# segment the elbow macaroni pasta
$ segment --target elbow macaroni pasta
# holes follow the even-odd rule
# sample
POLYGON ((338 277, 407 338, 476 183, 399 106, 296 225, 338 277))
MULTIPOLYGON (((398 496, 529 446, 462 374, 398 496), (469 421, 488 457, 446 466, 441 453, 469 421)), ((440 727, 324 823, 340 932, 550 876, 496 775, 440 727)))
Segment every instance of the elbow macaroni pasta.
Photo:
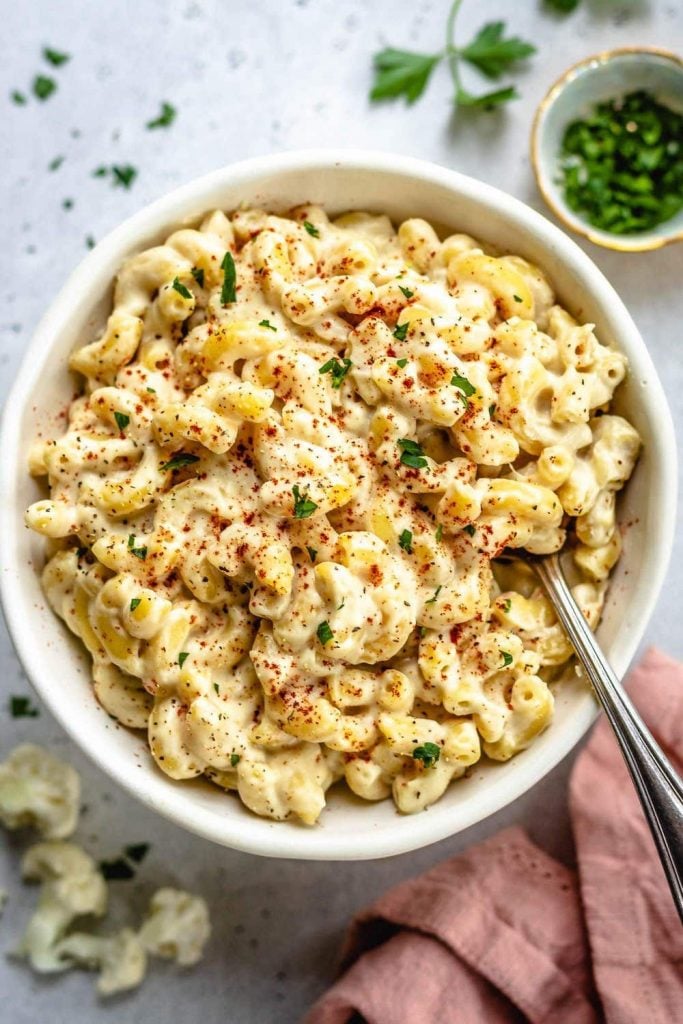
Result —
POLYGON ((498 560, 505 547, 544 554, 567 547, 576 580, 574 593, 592 626, 599 620, 608 574, 621 553, 614 498, 633 470, 640 443, 633 426, 608 410, 611 397, 626 373, 626 360, 558 306, 542 272, 515 255, 494 255, 466 234, 440 239, 429 223, 413 218, 394 229, 387 217, 354 212, 332 220, 309 204, 280 217, 260 210, 218 211, 126 262, 116 281, 112 312, 100 336, 73 353, 69 366, 86 378, 82 395, 72 403, 64 436, 35 444, 29 467, 49 481, 50 495, 28 508, 27 524, 52 540, 42 581, 51 604, 92 655, 94 692, 107 712, 128 727, 148 730, 152 757, 172 779, 206 776, 261 815, 313 824, 323 810, 327 788, 341 778, 364 800, 393 797, 401 812, 414 812, 432 803, 482 755, 502 762, 528 746, 553 717, 552 682, 573 654, 547 600, 523 565, 498 560))

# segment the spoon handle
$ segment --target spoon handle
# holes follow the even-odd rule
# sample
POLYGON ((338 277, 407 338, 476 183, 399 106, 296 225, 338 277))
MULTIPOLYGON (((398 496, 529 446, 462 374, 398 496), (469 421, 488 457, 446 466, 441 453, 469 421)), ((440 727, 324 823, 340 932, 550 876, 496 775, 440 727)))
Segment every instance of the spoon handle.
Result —
POLYGON ((660 857, 679 916, 683 924, 683 783, 645 725, 608 663, 568 587, 557 554, 533 560, 534 567, 576 652, 615 733, 637 791, 660 857))

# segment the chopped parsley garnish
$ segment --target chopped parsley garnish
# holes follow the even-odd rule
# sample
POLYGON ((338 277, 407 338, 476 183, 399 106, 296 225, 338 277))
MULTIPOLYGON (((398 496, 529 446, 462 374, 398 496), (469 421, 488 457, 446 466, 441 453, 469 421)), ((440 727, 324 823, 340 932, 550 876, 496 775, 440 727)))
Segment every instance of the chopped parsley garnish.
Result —
POLYGON ((192 299, 192 293, 183 283, 179 281, 178 277, 175 277, 172 283, 172 289, 179 293, 183 298, 188 299, 192 299))
POLYGON ((469 403, 465 400, 476 392, 476 389, 467 378, 456 373, 452 377, 450 383, 453 386, 459 389, 464 397, 466 406, 469 403))
POLYGON ((114 417, 116 422, 119 430, 123 432, 130 422, 130 416, 118 411, 114 411, 114 417))
POLYGON ((28 717, 31 718, 39 717, 40 713, 39 709, 33 705, 29 697, 15 695, 11 695, 8 704, 11 717, 16 718, 28 717))
POLYGON ((400 290, 406 299, 411 299, 414 295, 414 291, 407 287, 399 285, 400 290))
POLYGON ((353 364, 351 360, 347 358, 343 358, 341 362, 335 356, 319 368, 319 373, 322 374, 330 373, 333 389, 339 389, 353 364))
POLYGON ((147 386, 146 389, 147 392, 152 394, 156 394, 156 389, 152 388, 154 387, 147 386))
POLYGON ((523 302, 523 299, 519 296, 517 294, 513 294, 513 297, 515 301, 519 303, 523 302))
POLYGON ((160 469, 163 471, 173 471, 193 464, 199 462, 199 456, 188 453, 181 452, 165 463, 161 464, 160 469))
POLYGON ((91 250, 96 246, 96 242, 93 236, 87 235, 85 241, 86 247, 91 250))
POLYGON ((48 76, 39 75, 34 78, 32 86, 34 95, 41 101, 46 100, 57 88, 56 82, 48 76))
POLYGON ((191 272, 192 276, 199 286, 202 287, 204 286, 204 281, 205 273, 203 268, 192 267, 191 272))
POLYGON ((424 603, 431 604, 435 603, 443 587, 441 584, 436 589, 433 596, 424 603))
POLYGON ((49 163, 48 168, 49 172, 54 172, 61 166, 64 161, 64 157, 60 155, 56 157, 49 163))
POLYGON ((443 525, 438 523, 436 531, 436 534, 435 534, 437 542, 441 542, 443 535, 443 525))
POLYGON ((464 531, 471 537, 475 535, 476 529, 473 524, 469 524, 464 527, 464 531))
POLYGON ((137 607, 141 604, 141 598, 133 598, 130 602, 130 610, 131 612, 135 611, 137 607))
POLYGON ((303 225, 308 234, 317 239, 320 235, 318 228, 308 221, 304 221, 303 225))
POLYGON ((408 362, 408 358, 402 358, 397 360, 397 365, 401 368, 405 368, 408 362))
POLYGON ((424 456, 424 452, 421 446, 416 442, 406 438, 402 438, 397 442, 402 451, 400 458, 401 463, 411 468, 420 469, 428 465, 427 460, 424 456))
POLYGON ((627 235, 649 230, 676 215, 683 207, 683 114, 661 103, 650 93, 642 89, 596 104, 584 120, 575 120, 567 127, 562 140, 559 171, 566 204, 579 216, 595 227, 615 235, 627 235))
POLYGON ((108 173, 108 168, 104 166, 100 166, 92 172, 92 177, 105 177, 108 173))
POLYGON ((11 98, 13 102, 17 105, 26 105, 27 101, 26 95, 17 90, 14 90, 11 94, 11 98))
POLYGON ((267 318, 259 322, 259 326, 266 328, 274 332, 277 332, 277 327, 271 324, 267 318))
POLYGON ((307 546, 306 549, 312 562, 314 562, 317 556, 318 551, 315 548, 307 546))
POLYGON ((128 538, 127 546, 132 555, 142 560, 146 559, 148 548, 145 546, 135 547, 135 535, 130 534, 128 538))
POLYGON ((545 4, 549 7, 560 13, 566 14, 574 11, 578 7, 580 0, 545 0, 545 4))
POLYGON ((175 119, 176 115, 176 110, 172 105, 167 102, 163 102, 161 106, 161 112, 156 118, 147 122, 146 129, 153 129, 167 127, 171 125, 175 119))
POLYGON ((62 206, 65 210, 69 210, 73 208, 74 204, 74 200, 70 198, 65 198, 62 202, 62 206))
POLYGON ((413 535, 411 531, 404 529, 401 533, 398 540, 399 546, 409 554, 412 554, 412 543, 413 535))
POLYGON ((412 753, 413 759, 421 761, 425 768, 434 767, 439 760, 441 752, 440 747, 436 744, 431 742, 427 742, 415 747, 412 753))
POLYGON ((323 620, 318 626, 316 632, 318 639, 323 646, 332 640, 334 635, 328 622, 323 620))
POLYGON ((503 611, 508 614, 511 609, 511 605, 512 603, 510 598, 507 598, 504 602, 503 607, 503 611))
POLYGON ((404 323, 396 326, 395 330, 393 331, 393 335, 396 339, 403 342, 406 338, 409 327, 409 322, 404 323))
POLYGON ((221 293, 221 304, 226 305, 236 301, 236 269, 234 259, 230 252, 227 250, 220 265, 224 275, 221 293))
POLYGON ((492 420, 494 416, 496 411, 496 404, 492 403, 488 408, 489 415, 492 420))
POLYGON ((302 519, 310 517, 318 508, 317 504, 312 501, 305 495, 301 495, 299 485, 294 485, 292 489, 294 500, 294 517, 298 519, 302 519))
POLYGON ((44 59, 54 66, 57 67, 62 65, 70 60, 70 55, 51 48, 46 47, 42 50, 44 59))
POLYGON ((213 688, 216 694, 219 695, 219 684, 215 682, 213 684, 213 688))
POLYGON ((513 657, 509 652, 503 651, 500 653, 502 654, 504 667, 510 666, 513 662, 513 657))
POLYGON ((232 767, 236 767, 238 763, 239 763, 241 759, 241 755, 235 753, 231 753, 230 762, 232 767))
POLYGON ((181 669, 189 656, 189 652, 184 651, 179 653, 178 658, 178 664, 181 669))

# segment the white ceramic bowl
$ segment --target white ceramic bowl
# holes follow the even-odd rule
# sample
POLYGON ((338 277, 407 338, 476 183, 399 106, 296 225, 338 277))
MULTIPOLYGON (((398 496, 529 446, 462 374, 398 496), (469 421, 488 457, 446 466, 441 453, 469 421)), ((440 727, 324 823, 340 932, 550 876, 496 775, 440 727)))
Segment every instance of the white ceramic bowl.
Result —
POLYGON ((683 211, 648 231, 624 235, 615 235, 593 226, 571 209, 565 200, 561 183, 559 161, 564 133, 571 122, 588 116, 596 104, 642 89, 652 94, 660 102, 679 112, 683 112, 683 60, 677 54, 654 47, 630 47, 603 52, 587 58, 569 68, 553 85, 538 107, 531 133, 531 159, 539 188, 547 204, 564 225, 598 245, 622 252, 642 252, 657 249, 670 243, 683 241, 683 211))
POLYGON ((114 779, 149 806, 195 833, 227 846, 264 855, 310 859, 360 859, 381 857, 425 846, 461 830, 508 804, 548 773, 577 742, 597 715, 594 700, 586 687, 575 682, 559 691, 554 723, 529 749, 505 764, 478 764, 469 778, 458 781, 436 805, 417 816, 399 816, 391 802, 366 803, 335 786, 319 824, 312 828, 256 818, 235 798, 204 782, 173 782, 154 767, 145 738, 115 724, 97 704, 89 680, 88 658, 47 605, 38 582, 44 556, 42 539, 24 528, 22 510, 40 494, 26 470, 27 451, 38 430, 61 433, 57 414, 71 398, 74 384, 66 369, 69 350, 91 338, 110 300, 112 279, 124 258, 160 240, 180 224, 191 224, 213 207, 231 209, 243 203, 281 210, 306 200, 320 203, 332 214, 355 208, 384 211, 397 219, 418 215, 526 257, 546 269, 562 301, 581 319, 595 322, 602 340, 617 345, 630 358, 631 374, 617 400, 644 437, 644 452, 621 503, 620 519, 627 524, 624 554, 614 575, 599 636, 617 673, 624 672, 639 643, 663 580, 673 536, 676 486, 673 430, 664 394, 645 346, 620 298, 587 256, 556 227, 516 199, 482 183, 429 163, 382 153, 339 151, 291 153, 234 164, 186 185, 133 216, 103 240, 76 269, 38 327, 7 404, 0 443, 0 549, 3 605, 9 628, 26 671, 37 691, 78 745, 114 779))

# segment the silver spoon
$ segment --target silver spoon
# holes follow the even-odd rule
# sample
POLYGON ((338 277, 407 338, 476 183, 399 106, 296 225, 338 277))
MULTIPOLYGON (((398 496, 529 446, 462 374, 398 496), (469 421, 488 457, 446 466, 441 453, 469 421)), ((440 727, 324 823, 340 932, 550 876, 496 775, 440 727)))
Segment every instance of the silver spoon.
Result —
MULTIPOLYGON (((533 568, 543 584, 560 621, 576 652, 613 729, 625 759, 656 845, 680 919, 683 924, 683 783, 653 738, 607 661, 569 589, 557 553, 543 557, 523 555, 521 559, 533 568)), ((511 559, 521 557, 516 550, 511 559)))

